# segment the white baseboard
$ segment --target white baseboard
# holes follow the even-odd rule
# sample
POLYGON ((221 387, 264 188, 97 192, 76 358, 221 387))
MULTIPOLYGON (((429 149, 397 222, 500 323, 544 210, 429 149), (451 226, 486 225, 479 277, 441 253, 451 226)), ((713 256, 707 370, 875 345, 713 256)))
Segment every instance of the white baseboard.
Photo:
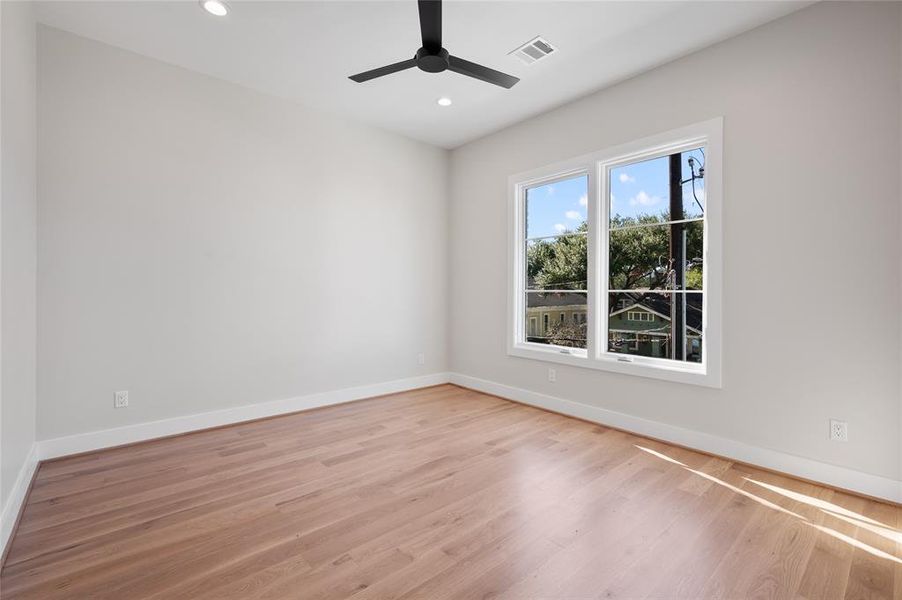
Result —
POLYGON ((43 460, 142 441, 214 427, 305 410, 450 382, 449 374, 444 372, 422 376, 324 392, 303 396, 172 418, 116 428, 38 441, 38 458, 43 460))
MULTIPOLYGON (((669 442, 828 485, 895 502, 902 503, 902 482, 822 462, 610 410, 456 373, 438 373, 424 376, 386 382, 209 412, 117 428, 40 441, 36 443, 37 450, 32 452, 30 470, 23 467, 23 498, 37 461, 208 428, 346 402, 450 382, 465 387, 669 442)), ((13 511, 12 496, 3 511, 3 536, 7 535, 7 512, 12 510, 12 520, 18 512, 18 504, 13 511)))
POLYGON ((20 470, 15 483, 0 515, 0 557, 4 554, 18 516, 25 499, 35 471, 38 465, 38 446, 34 442, 20 470))
POLYGON ((728 439, 577 402, 563 399, 452 372, 450 382, 461 386, 553 411, 706 452, 749 464, 777 471, 805 479, 895 502, 902 502, 902 481, 870 474, 728 439))

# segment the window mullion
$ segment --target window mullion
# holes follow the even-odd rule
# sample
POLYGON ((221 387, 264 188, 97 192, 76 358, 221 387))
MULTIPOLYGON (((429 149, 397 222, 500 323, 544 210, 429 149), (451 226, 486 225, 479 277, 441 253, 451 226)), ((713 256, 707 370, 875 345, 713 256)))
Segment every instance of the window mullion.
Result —
POLYGON ((593 225, 589 228, 594 240, 592 258, 595 264, 591 271, 594 280, 591 287, 593 291, 592 314, 593 322, 591 327, 593 344, 590 357, 596 361, 607 348, 608 328, 607 316, 609 312, 608 305, 609 295, 607 289, 609 284, 608 267, 609 206, 607 198, 609 197, 609 181, 606 168, 597 163, 592 172, 594 178, 590 206, 595 214, 589 222, 593 225))
POLYGON ((590 360, 594 360, 598 342, 598 336, 594 327, 596 320, 595 311, 595 303, 597 279, 596 275, 597 267, 597 229, 594 225, 596 221, 598 189, 598 178, 597 169, 594 165, 587 172, 587 230, 587 295, 586 310, 587 314, 586 333, 587 340, 586 345, 587 356, 590 360))

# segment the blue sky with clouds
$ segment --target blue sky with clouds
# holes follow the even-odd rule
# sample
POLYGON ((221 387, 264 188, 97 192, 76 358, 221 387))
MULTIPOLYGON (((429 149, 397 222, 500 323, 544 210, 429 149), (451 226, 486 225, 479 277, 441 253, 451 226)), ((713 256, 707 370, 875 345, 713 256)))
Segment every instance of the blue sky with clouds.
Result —
POLYGON ((574 178, 540 186, 527 190, 527 238, 552 236, 574 229, 587 219, 587 176, 580 176, 574 178))
MULTIPOLYGON (((669 209, 669 194, 668 157, 663 157, 616 168, 611 170, 611 213, 626 217, 636 217, 649 214, 658 215, 669 209)), ((532 188, 527 191, 527 237, 532 238, 556 235, 574 229, 587 218, 587 177, 580 176, 574 178, 532 188)), ((692 186, 688 183, 683 186, 683 205, 686 218, 701 217, 702 213, 692 193, 692 186)), ((684 181, 690 177, 688 160, 690 156, 696 159, 696 173, 703 156, 700 150, 683 153, 682 168, 684 181)), ((695 195, 704 207, 704 180, 695 180, 695 195)))

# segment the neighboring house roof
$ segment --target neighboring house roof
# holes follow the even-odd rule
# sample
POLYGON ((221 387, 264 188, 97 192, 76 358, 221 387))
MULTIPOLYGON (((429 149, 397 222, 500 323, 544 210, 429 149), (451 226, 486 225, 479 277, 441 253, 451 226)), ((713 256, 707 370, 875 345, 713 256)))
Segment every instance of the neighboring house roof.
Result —
MULTIPOLYGON (((638 293, 625 294, 633 303, 623 308, 612 312, 611 316, 638 308, 644 309, 657 315, 666 320, 670 321, 670 304, 664 299, 660 293, 652 293, 636 292, 638 293)), ((702 301, 701 294, 686 294, 686 325, 697 332, 701 332, 702 326, 702 301)))
POLYGON ((637 303, 633 303, 610 313, 610 316, 615 316, 627 312, 635 312, 638 310, 654 314, 667 321, 671 320, 669 314, 665 314, 645 305, 637 303))
POLYGON ((583 293, 548 292, 546 293, 527 293, 527 307, 533 308, 552 307, 558 307, 576 305, 580 305, 585 306, 587 302, 587 295, 583 293))
MULTIPOLYGON (((661 293, 636 292, 627 294, 623 293, 617 294, 622 298, 629 299, 632 304, 612 312, 612 316, 638 308, 646 310, 655 314, 668 321, 670 320, 670 304, 663 298, 661 293)), ((527 308, 558 308, 568 306, 586 306, 586 293, 551 292, 545 293, 527 293, 527 308)), ((686 294, 687 301, 686 322, 688 327, 698 332, 702 331, 702 298, 700 293, 693 294, 686 294)))

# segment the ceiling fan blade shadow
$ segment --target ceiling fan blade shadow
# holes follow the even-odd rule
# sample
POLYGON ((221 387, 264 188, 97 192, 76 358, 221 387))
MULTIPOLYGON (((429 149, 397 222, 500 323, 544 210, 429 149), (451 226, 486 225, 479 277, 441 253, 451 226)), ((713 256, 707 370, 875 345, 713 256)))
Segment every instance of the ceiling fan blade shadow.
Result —
POLYGON ((419 17, 420 23, 422 42, 423 47, 432 52, 436 52, 442 48, 442 4, 441 0, 418 0, 419 17))
POLYGON ((356 82, 361 83, 380 77, 405 70, 416 66, 416 60, 412 58, 410 59, 385 66, 349 76, 350 79, 356 82))
POLYGON ((509 89, 519 82, 519 78, 504 73, 469 61, 457 57, 453 55, 449 57, 449 70, 464 75, 503 87, 509 89))

